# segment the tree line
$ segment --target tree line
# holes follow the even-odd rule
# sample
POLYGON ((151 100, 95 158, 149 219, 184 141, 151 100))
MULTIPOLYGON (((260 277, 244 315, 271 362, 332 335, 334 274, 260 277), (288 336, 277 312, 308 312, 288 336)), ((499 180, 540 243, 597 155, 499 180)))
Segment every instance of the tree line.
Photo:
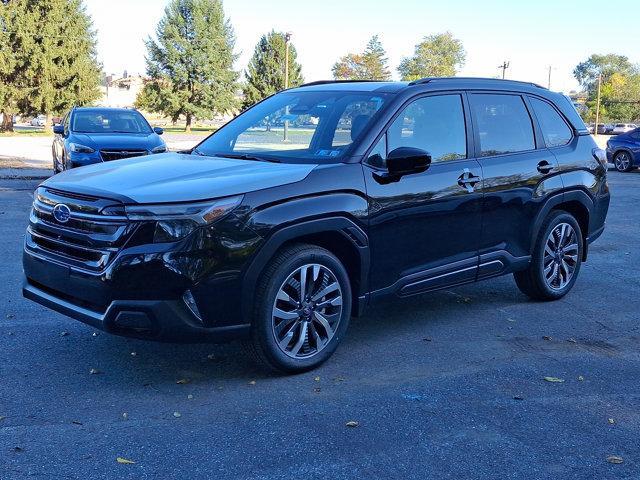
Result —
POLYGON ((580 84, 587 96, 586 109, 582 114, 586 121, 594 121, 596 116, 598 89, 598 84, 600 80, 600 121, 623 121, 640 122, 640 65, 632 63, 627 56, 613 54, 599 55, 594 53, 586 60, 578 64, 573 72, 575 77, 580 84))
MULTIPOLYGON (((222 0, 170 0, 152 38, 146 40, 146 82, 136 101, 136 107, 161 114, 175 121, 184 117, 187 132, 196 119, 208 119, 246 108, 284 88, 298 86, 304 82, 296 48, 284 32, 272 31, 261 36, 241 80, 233 65, 236 60, 234 30, 225 14, 222 0), (288 58, 288 81, 285 81, 285 64, 288 58)), ((13 115, 60 114, 75 105, 91 104, 100 98, 99 84, 104 75, 96 54, 96 34, 81 0, 0 0, 0 110, 3 120, 0 129, 11 130, 13 115)), ((636 119, 640 117, 640 75, 638 66, 631 64, 627 57, 611 54, 592 56, 575 68, 574 74, 588 95, 586 118, 594 112, 597 77, 602 74, 602 119, 636 119)), ((402 59, 397 69, 400 79, 410 81, 424 77, 454 76, 465 63, 466 55, 463 43, 448 32, 423 37, 415 46, 412 54, 402 59)), ((331 68, 335 80, 391 80, 392 76, 387 55, 379 35, 372 35, 362 51, 344 53, 331 68)))

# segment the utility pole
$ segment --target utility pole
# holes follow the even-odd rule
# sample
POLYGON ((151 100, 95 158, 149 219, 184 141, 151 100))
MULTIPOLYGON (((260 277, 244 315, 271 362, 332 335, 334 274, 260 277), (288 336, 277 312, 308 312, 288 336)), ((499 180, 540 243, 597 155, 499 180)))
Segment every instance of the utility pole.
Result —
MULTIPOLYGON (((292 34, 288 31, 285 35, 285 58, 284 81, 284 88, 285 90, 289 88, 289 47, 290 41, 292 34)), ((284 130, 283 141, 288 143, 288 131, 289 123, 288 119, 285 119, 284 126, 284 130)), ((288 105, 285 109, 285 115, 289 115, 289 110, 288 105)))
POLYGON ((597 94, 596 115, 595 123, 594 128, 594 135, 597 136, 598 134, 598 129, 599 115, 601 96, 601 85, 602 75, 603 74, 599 73, 598 80, 597 94))
POLYGON ((502 79, 505 79, 505 75, 506 71, 510 66, 510 62, 508 61, 504 61, 503 64, 498 67, 500 69, 502 69, 502 79))
POLYGON ((551 72, 552 68, 551 64, 548 68, 548 89, 551 89, 551 72))

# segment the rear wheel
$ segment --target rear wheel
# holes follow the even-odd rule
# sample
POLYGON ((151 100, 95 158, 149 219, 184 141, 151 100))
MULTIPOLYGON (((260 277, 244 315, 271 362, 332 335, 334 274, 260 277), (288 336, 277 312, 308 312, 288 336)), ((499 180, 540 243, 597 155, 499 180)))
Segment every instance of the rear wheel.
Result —
POLYGON ((514 273, 516 283, 520 290, 531 298, 539 300, 553 300, 561 298, 569 292, 575 283, 581 266, 584 246, 582 234, 579 224, 572 215, 563 211, 555 211, 550 214, 542 225, 534 246, 531 262, 527 270, 514 273))
POLYGON ((630 171, 633 167, 631 156, 628 152, 622 151, 617 153, 614 157, 614 165, 616 169, 620 172, 626 172, 630 171))
POLYGON ((277 255, 265 269, 257 285, 251 335, 247 345, 250 354, 259 364, 274 372, 287 373, 301 372, 317 367, 332 355, 347 330, 351 312, 351 290, 347 272, 338 259, 328 251, 317 246, 301 244, 286 248, 277 255))

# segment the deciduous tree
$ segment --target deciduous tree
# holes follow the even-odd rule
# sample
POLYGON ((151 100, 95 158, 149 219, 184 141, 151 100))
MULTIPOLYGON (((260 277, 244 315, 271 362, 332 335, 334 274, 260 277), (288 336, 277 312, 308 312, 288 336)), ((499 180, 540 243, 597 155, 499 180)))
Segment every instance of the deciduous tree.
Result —
POLYGON ((369 41, 365 49, 362 53, 349 53, 342 57, 336 62, 332 68, 334 78, 338 80, 390 80, 391 76, 388 66, 388 60, 384 49, 378 35, 374 35, 369 41))
POLYGON ((415 46, 414 55, 403 59, 397 70, 401 76, 402 80, 411 81, 426 77, 437 77, 454 76, 459 68, 464 65, 466 58, 466 54, 462 42, 457 39, 449 32, 433 35, 425 37, 420 43, 415 46))

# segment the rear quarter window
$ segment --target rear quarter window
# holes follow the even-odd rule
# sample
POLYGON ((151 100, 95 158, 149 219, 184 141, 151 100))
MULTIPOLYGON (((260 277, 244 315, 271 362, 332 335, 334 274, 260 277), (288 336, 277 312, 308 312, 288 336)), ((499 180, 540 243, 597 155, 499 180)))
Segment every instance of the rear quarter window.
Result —
POLYGON ((529 97, 536 117, 537 117, 547 147, 551 148, 565 145, 571 141, 573 134, 571 129, 552 105, 544 101, 534 97, 529 97))

